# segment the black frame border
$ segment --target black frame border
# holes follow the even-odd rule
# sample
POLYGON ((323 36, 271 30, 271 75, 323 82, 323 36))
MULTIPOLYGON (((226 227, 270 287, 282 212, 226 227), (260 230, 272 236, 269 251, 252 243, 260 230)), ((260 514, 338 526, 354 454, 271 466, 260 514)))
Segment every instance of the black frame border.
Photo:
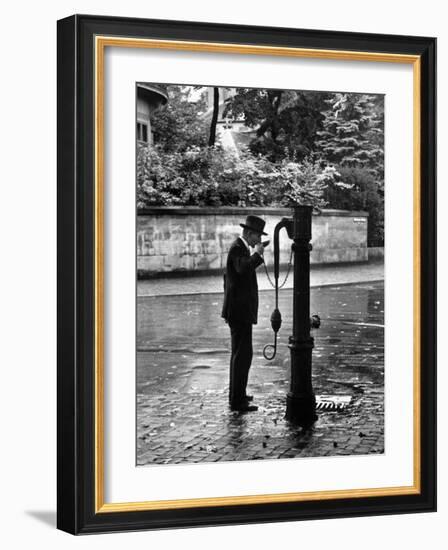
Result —
POLYGON ((254 523, 436 511, 436 38, 249 26, 100 16, 75 15, 58 21, 57 67, 58 71, 57 97, 58 133, 57 169, 58 187, 58 259, 57 268, 58 286, 57 461, 57 528, 73 534, 254 523), (94 232, 95 197, 94 44, 96 35, 254 45, 414 55, 421 58, 421 165, 420 184, 421 210, 421 317, 420 321, 421 347, 421 493, 415 495, 351 498, 318 501, 239 505, 163 510, 95 513, 95 392, 94 361, 95 265, 94 232))

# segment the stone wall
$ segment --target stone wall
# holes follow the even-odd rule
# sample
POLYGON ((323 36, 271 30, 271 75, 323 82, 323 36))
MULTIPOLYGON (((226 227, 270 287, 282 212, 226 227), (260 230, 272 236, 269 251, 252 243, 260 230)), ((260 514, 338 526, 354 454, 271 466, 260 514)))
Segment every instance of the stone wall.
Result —
MULTIPOLYGON (((266 220, 265 231, 270 235, 265 239, 271 239, 271 243, 265 251, 265 260, 268 265, 273 265, 273 233, 275 225, 283 218, 291 216, 291 210, 284 208, 246 208, 224 207, 217 208, 185 207, 156 207, 139 212, 137 219, 137 267, 139 277, 150 277, 173 273, 221 271, 225 266, 227 253, 232 242, 241 232, 240 224, 248 214, 259 215, 266 220)), ((323 210, 320 215, 313 216, 312 227, 312 242, 311 263, 331 263, 368 261, 367 236, 368 213, 333 210, 323 210)), ((284 229, 280 233, 280 261, 284 266, 289 262, 291 243, 284 229)))
POLYGON ((369 260, 378 261, 384 261, 384 247, 369 247, 368 250, 368 258, 369 260))

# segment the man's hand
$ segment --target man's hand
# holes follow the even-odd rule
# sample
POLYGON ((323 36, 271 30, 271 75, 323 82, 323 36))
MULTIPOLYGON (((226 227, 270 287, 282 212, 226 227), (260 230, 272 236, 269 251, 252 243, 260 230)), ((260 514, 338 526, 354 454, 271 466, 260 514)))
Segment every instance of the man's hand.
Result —
POLYGON ((261 243, 257 243, 254 248, 257 253, 261 256, 263 256, 264 248, 263 244, 261 243))

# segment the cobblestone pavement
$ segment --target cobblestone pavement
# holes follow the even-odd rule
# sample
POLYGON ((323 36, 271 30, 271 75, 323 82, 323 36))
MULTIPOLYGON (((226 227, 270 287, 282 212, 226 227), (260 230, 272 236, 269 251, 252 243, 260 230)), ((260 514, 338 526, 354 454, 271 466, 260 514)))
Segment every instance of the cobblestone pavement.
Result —
POLYGON ((241 414, 228 409, 229 329, 220 316, 223 295, 213 294, 142 297, 138 298, 137 379, 137 465, 282 458, 357 455, 384 452, 384 284, 377 282, 311 289, 311 312, 322 316, 322 328, 314 332, 315 346, 313 353, 313 384, 316 395, 336 395, 351 398, 350 404, 342 411, 318 410, 318 420, 311 430, 303 431, 284 420, 286 397, 289 385, 289 352, 287 342, 292 330, 292 290, 280 290, 278 301, 284 321, 279 336, 277 357, 270 363, 262 357, 263 346, 273 340, 269 319, 274 304, 273 292, 260 292, 259 324, 254 327, 254 356, 250 373, 248 391, 253 394, 259 411, 241 414))

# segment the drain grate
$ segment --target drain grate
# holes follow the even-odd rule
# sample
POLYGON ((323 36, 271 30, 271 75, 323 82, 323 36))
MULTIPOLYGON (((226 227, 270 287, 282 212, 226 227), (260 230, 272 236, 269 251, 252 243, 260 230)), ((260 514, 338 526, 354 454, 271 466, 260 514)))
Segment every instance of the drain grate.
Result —
POLYGON ((316 410, 327 411, 340 411, 345 409, 349 405, 352 400, 352 396, 336 395, 316 395, 316 410))

